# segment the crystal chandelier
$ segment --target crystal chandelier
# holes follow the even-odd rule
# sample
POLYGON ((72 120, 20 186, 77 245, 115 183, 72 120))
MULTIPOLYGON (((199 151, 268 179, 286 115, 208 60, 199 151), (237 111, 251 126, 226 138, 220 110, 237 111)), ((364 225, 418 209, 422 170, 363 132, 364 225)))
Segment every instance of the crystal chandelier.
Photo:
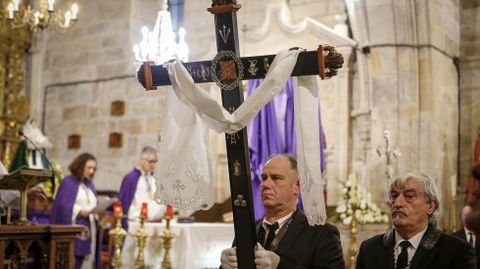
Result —
POLYGON ((175 42, 175 34, 173 31, 171 16, 170 12, 167 10, 168 8, 167 0, 162 1, 161 9, 158 13, 156 21, 153 30, 149 31, 148 27, 143 26, 141 30, 142 36, 142 40, 139 44, 135 44, 133 47, 136 63, 140 64, 144 62, 155 62, 155 64, 162 64, 177 57, 183 61, 188 61, 188 46, 185 41, 186 31, 181 27, 178 32, 179 38, 179 43, 175 42))
POLYGON ((11 0, 8 5, 8 17, 13 28, 18 28, 27 26, 34 32, 41 30, 53 29, 59 32, 64 32, 72 28, 75 24, 77 20, 78 9, 78 5, 74 2, 69 10, 63 13, 59 10, 54 10, 54 0, 39 0, 39 9, 32 8, 30 5, 26 4, 21 5, 19 0, 11 0))

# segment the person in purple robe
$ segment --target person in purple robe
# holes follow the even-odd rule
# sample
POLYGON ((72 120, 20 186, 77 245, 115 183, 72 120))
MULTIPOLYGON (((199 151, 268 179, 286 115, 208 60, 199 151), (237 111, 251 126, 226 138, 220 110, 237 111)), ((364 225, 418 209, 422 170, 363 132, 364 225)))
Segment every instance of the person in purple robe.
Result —
POLYGON ((127 219, 122 222, 125 229, 128 229, 128 222, 137 221, 141 211, 142 203, 147 203, 148 205, 149 220, 160 219, 163 215, 165 211, 165 206, 157 204, 154 200, 154 195, 156 188, 154 174, 157 162, 158 162, 157 149, 147 146, 142 149, 137 167, 132 170, 124 177, 118 194, 118 198, 122 205, 123 212, 127 219))
POLYGON ((75 269, 90 269, 95 268, 100 269, 99 265, 98 253, 96 245, 96 226, 95 215, 92 211, 97 204, 97 197, 96 190, 92 181, 96 168, 97 163, 95 158, 92 154, 86 153, 82 153, 72 161, 68 168, 72 174, 65 177, 61 182, 54 201, 52 211, 50 218, 50 223, 55 224, 70 225, 74 224, 86 226, 86 230, 79 238, 75 239, 74 245, 75 265, 75 269))
POLYGON ((148 210, 148 216, 147 221, 155 221, 161 219, 165 212, 165 205, 161 205, 155 202, 154 198, 154 194, 156 190, 156 184, 154 176, 156 165, 158 161, 157 150, 151 146, 147 146, 142 149, 137 167, 130 171, 123 179, 118 196, 118 198, 121 203, 125 218, 122 221, 123 228, 128 231, 122 249, 122 265, 129 268, 134 268, 136 243, 135 237, 131 235, 139 228, 132 228, 133 223, 139 222, 139 217, 141 213, 142 204, 146 202, 148 210))

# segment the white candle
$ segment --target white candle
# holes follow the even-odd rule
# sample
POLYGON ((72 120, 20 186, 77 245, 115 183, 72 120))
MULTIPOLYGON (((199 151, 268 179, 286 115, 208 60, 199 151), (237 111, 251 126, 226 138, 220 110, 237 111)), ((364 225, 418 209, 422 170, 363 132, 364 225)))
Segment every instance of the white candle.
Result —
POLYGON ((451 185, 451 193, 452 197, 456 197, 457 189, 457 178, 455 174, 453 175, 452 175, 450 179, 451 185))
POLYGON ((72 16, 72 20, 76 20, 77 19, 78 9, 79 9, 77 4, 75 3, 73 4, 72 4, 71 8, 72 16))
POLYGON ((13 19, 14 17, 14 8, 15 8, 13 3, 10 2, 8 5, 8 12, 9 16, 8 17, 9 19, 13 19))
POLYGON ((65 18, 64 27, 69 27, 72 16, 71 11, 67 11, 65 14, 65 18))
POLYGON ((54 0, 48 0, 48 11, 53 11, 54 10, 53 6, 54 4, 54 0))
POLYGON ((357 180, 356 175, 355 173, 351 173, 349 177, 350 177, 351 185, 351 203, 358 203, 357 190, 357 180))

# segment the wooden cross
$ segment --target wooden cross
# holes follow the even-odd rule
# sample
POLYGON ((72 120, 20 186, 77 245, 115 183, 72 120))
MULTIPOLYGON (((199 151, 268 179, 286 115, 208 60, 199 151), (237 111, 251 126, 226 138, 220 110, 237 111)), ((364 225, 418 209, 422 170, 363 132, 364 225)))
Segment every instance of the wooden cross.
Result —
MULTIPOLYGON (((213 0, 211 8, 206 9, 215 16, 215 29, 218 54, 210 61, 183 63, 193 79, 195 83, 214 82, 222 89, 222 106, 232 114, 243 102, 243 91, 241 81, 246 80, 264 78, 275 56, 269 55, 240 58, 236 12, 241 6, 236 4, 236 0, 213 0)), ((249 153, 246 128, 233 134, 226 134, 226 142, 231 194, 238 265, 240 269, 255 268, 254 257, 254 247, 257 243, 253 206, 249 153)), ((292 76, 315 75, 319 74, 322 79, 337 75, 337 69, 343 66, 343 56, 335 51, 332 46, 320 46, 316 51, 306 51, 299 54, 292 76)), ((137 75, 140 83, 148 90, 154 90, 158 86, 171 85, 167 69, 160 65, 154 65, 150 62, 146 62, 140 68, 137 75)))

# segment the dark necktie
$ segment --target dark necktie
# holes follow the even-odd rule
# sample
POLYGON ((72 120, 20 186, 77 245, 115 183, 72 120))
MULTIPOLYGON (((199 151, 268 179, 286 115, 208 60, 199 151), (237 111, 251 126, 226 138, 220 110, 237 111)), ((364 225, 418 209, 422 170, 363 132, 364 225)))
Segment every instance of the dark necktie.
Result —
POLYGON ((269 249, 270 245, 275 237, 276 236, 275 232, 279 227, 278 222, 274 222, 276 223, 269 225, 271 224, 266 224, 266 225, 268 229, 268 234, 267 238, 265 242, 264 248, 267 249, 269 249))
POLYGON ((396 268, 397 269, 405 269, 407 265, 408 261, 408 254, 407 250, 411 245, 412 244, 408 241, 403 241, 399 244, 402 248, 401 252, 397 259, 396 268))
POLYGON ((473 232, 468 232, 469 238, 468 242, 472 247, 476 247, 474 245, 473 232))

